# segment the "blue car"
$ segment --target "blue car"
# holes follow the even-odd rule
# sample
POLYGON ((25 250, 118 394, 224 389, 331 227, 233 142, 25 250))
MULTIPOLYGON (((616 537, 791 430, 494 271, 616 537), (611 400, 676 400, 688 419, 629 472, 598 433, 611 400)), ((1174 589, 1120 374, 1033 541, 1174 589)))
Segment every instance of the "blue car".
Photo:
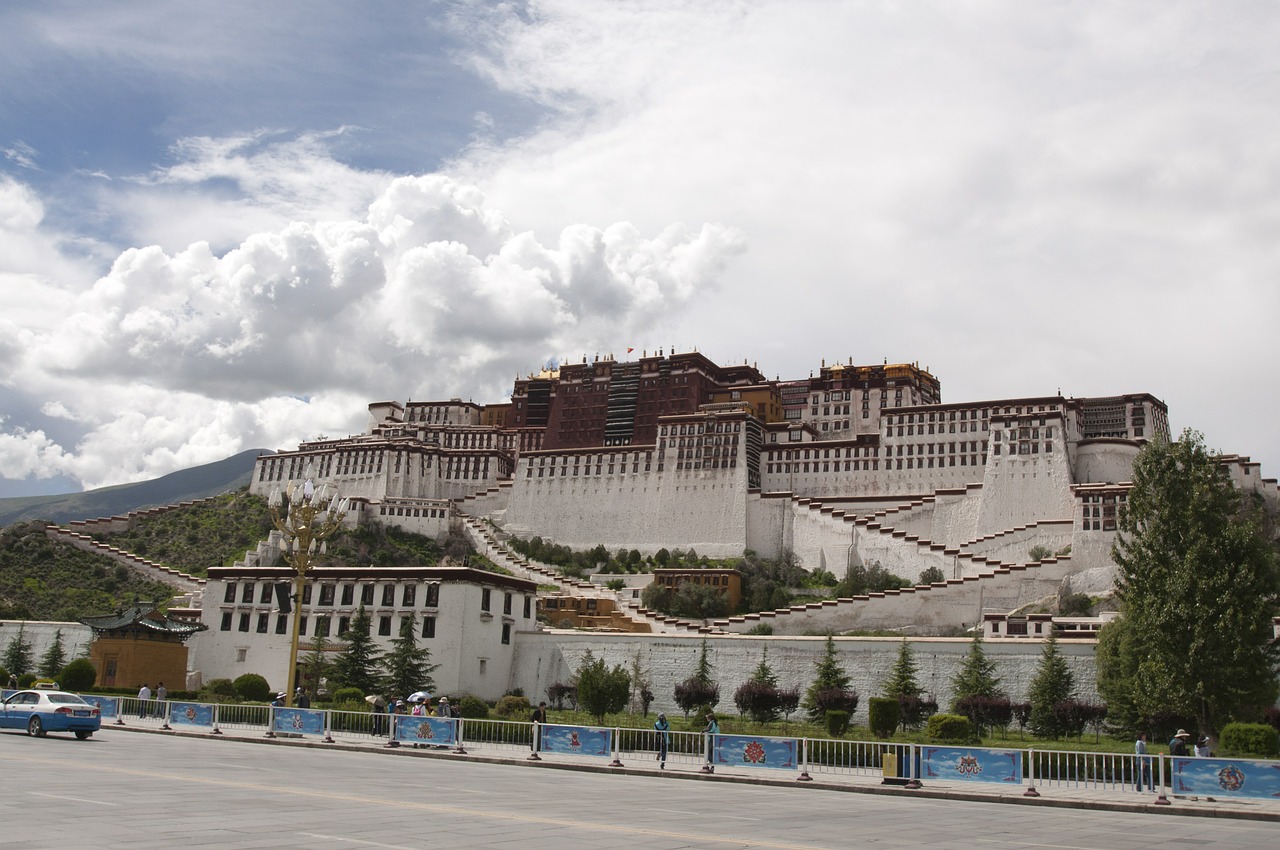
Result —
POLYGON ((77 695, 60 691, 40 690, 27 690, 17 692, 0 703, 0 728, 11 729, 24 729, 32 736, 42 737, 48 732, 73 732, 78 739, 84 740, 100 729, 101 717, 99 708, 86 702, 77 695))

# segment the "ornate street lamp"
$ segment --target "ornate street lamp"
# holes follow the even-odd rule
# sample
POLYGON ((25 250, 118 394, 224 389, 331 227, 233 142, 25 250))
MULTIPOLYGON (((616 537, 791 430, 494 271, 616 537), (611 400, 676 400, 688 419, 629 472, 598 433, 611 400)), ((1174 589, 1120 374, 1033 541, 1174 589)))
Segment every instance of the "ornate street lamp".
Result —
POLYGON ((309 462, 304 473, 305 481, 300 487, 291 482, 283 493, 277 488, 269 496, 269 509, 274 526, 284 537, 282 557, 295 571, 292 637, 286 691, 286 706, 293 706, 300 635, 302 602, 307 575, 313 556, 326 551, 325 541, 342 527, 350 501, 345 498, 339 499, 336 490, 324 483, 317 489, 313 482, 312 466, 309 462))

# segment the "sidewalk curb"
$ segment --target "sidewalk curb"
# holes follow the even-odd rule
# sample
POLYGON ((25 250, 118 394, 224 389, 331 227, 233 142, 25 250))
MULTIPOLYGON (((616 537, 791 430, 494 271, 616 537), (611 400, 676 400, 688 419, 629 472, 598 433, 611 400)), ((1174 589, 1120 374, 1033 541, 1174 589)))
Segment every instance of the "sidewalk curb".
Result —
POLYGON ((1160 806, 1151 803, 1059 798, 1043 795, 1036 798, 1023 797, 1021 785, 1016 791, 986 793, 925 787, 913 790, 894 785, 868 785, 837 783, 816 778, 809 782, 764 777, 712 774, 674 769, 664 770, 642 767, 624 767, 544 760, 532 762, 523 757, 456 753, 450 750, 415 749, 410 747, 389 747, 345 742, 326 743, 316 740, 247 736, 224 732, 220 735, 124 725, 110 730, 180 737, 192 737, 212 741, 295 747, 402 757, 440 759, 481 764, 497 764, 538 769, 562 770, 685 781, 706 781, 757 786, 985 803, 1042 807, 1280 823, 1280 811, 1243 811, 1214 805, 1210 807, 1160 806))

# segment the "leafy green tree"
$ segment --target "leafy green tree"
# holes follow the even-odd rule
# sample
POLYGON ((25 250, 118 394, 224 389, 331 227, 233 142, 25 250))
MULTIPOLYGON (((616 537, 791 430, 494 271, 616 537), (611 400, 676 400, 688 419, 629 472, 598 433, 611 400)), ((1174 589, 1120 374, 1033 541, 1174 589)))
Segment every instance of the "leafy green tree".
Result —
POLYGON ((985 656, 981 630, 977 628, 973 634, 969 650, 961 667, 952 681, 952 706, 962 699, 976 696, 994 698, 1004 696, 999 686, 1001 680, 995 675, 996 663, 985 656))
POLYGON ((418 646, 416 633, 417 617, 411 613, 401 623, 398 635, 392 642, 392 649, 380 660, 380 665, 385 674, 384 680, 389 692, 402 698, 420 690, 434 690, 434 683, 430 674, 439 666, 431 664, 429 649, 418 646))
POLYGON ((1152 718, 1143 716, 1139 710, 1135 698, 1136 688, 1134 680, 1139 653, 1133 643, 1134 632, 1130 618, 1122 616, 1107 623, 1099 632, 1095 654, 1097 689, 1107 704, 1110 725, 1120 730, 1134 734, 1147 729, 1152 718))
POLYGON ((66 653, 63 644, 62 633, 59 628, 55 633, 54 639, 42 657, 38 669, 39 674, 43 677, 54 679, 59 675, 66 662, 66 653))
POLYGON ((630 695, 631 679, 627 671, 620 664, 611 670, 607 668, 603 659, 595 659, 589 650, 576 672, 578 700, 579 705, 596 719, 597 723, 603 723, 606 714, 619 712, 626 707, 630 695))
POLYGON ((832 635, 828 634, 825 646, 824 656, 816 663, 814 680, 807 690, 802 705, 813 722, 825 722, 826 712, 833 710, 844 710, 851 714, 856 711, 858 696, 850 687, 852 677, 840 666, 832 635))
POLYGON ((58 675, 58 682, 66 690, 73 692, 82 692, 90 690, 96 682, 96 671, 91 662, 86 658, 78 658, 65 665, 58 675))
POLYGON ((20 624, 18 633, 11 639, 6 648, 3 658, 3 665, 12 675, 20 676, 31 671, 33 650, 31 644, 26 638, 24 632, 24 625, 20 624))
POLYGON ((945 575, 941 568, 935 566, 931 566, 922 571, 919 577, 918 584, 922 585, 926 585, 945 581, 945 575))
POLYGON ((1054 711, 1057 704, 1074 699, 1074 677, 1058 648, 1055 634, 1051 631, 1044 647, 1038 671, 1030 686, 1029 699, 1031 706, 1030 727, 1033 734, 1041 738, 1059 738, 1070 731, 1062 713, 1054 711))
POLYGON ((333 677, 337 687, 354 687, 366 694, 374 694, 380 690, 381 680, 378 671, 380 656, 376 643, 371 636, 371 619, 362 605, 350 622, 346 631, 338 637, 347 645, 334 661, 333 677))
MULTIPOLYGON (((1133 480, 1112 552, 1120 571, 1116 585, 1132 637, 1117 643, 1118 654, 1107 662, 1105 676, 1128 682, 1134 714, 1147 719, 1169 711, 1194 717, 1202 732, 1211 734, 1233 719, 1251 720, 1276 698, 1280 644, 1272 641, 1271 618, 1280 599, 1280 576, 1276 551, 1265 535, 1265 518, 1255 500, 1245 499, 1231 481, 1219 455, 1206 449, 1200 433, 1186 429, 1175 444, 1160 439, 1145 445, 1134 463, 1133 480)), ((1099 684, 1110 700, 1117 687, 1116 680, 1099 684)))

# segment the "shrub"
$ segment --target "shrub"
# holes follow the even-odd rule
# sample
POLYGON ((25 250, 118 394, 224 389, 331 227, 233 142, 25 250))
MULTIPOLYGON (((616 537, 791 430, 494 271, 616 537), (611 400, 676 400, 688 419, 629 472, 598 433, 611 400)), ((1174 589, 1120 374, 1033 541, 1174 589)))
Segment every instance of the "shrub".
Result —
POLYGON ((891 697, 871 697, 869 703, 869 723, 872 733, 877 737, 886 738, 892 735, 896 730, 901 718, 899 699, 891 697))
POLYGON ((938 709, 937 701, 932 696, 910 695, 897 696, 899 708, 899 721, 903 728, 912 731, 919 729, 929 717, 936 713, 938 709))
POLYGON ((232 680, 225 678, 216 678, 210 680, 203 685, 202 691, 214 695, 226 697, 234 697, 236 694, 232 680))
POLYGON ((521 695, 510 694, 499 699, 494 708, 494 714, 501 718, 527 720, 531 713, 532 708, 529 700, 521 695))
POLYGON ((1268 724, 1262 723, 1244 723, 1234 722, 1226 725, 1221 732, 1219 742, 1222 755, 1230 757, 1247 757, 1274 758, 1280 755, 1280 740, 1275 729, 1268 724))
POLYGON ((79 658, 68 663, 60 672, 59 679, 64 689, 75 692, 87 691, 92 688, 96 680, 96 671, 91 662, 86 658, 79 658))
POLYGON ((734 702, 740 713, 759 723, 767 723, 777 719, 778 712, 778 692, 777 688, 765 682, 751 680, 742 684, 734 693, 734 702))
POLYGON ((489 717, 489 706, 483 699, 470 695, 464 695, 458 700, 457 705, 459 714, 462 718, 473 719, 484 719, 489 717))
POLYGON ((0 687, 7 688, 10 674, 9 671, 2 666, 0 666, 0 687))
POLYGON ((270 686, 264 677, 255 673, 247 673, 236 678, 233 683, 234 690, 240 698, 249 701, 263 702, 269 700, 271 695, 270 686))
POLYGON ((717 684, 713 682, 703 682, 695 678, 691 678, 676 684, 673 695, 676 703, 687 717, 693 711, 702 707, 712 707, 719 701, 719 689, 717 684))
POLYGON ((1280 707, 1274 706, 1270 706, 1264 712, 1264 721, 1275 729, 1280 733, 1280 707))
POLYGON ((749 635, 772 635, 774 631, 773 625, 768 623, 756 623, 745 633, 749 635))
POLYGON ((338 704, 357 703, 363 703, 365 695, 361 689, 354 687, 342 687, 335 690, 333 694, 333 702, 338 704))
POLYGON ((20 689, 28 689, 36 682, 38 678, 36 674, 31 672, 21 674, 18 678, 18 685, 20 689))
POLYGON ((1077 593, 1064 596, 1059 603, 1059 613, 1063 616, 1087 616, 1091 613, 1093 602, 1087 594, 1077 593))
POLYGON ((850 713, 844 710, 832 709, 825 712, 824 719, 827 732, 834 738, 841 738, 849 728, 850 713))
POLYGON ((789 719, 790 715, 798 709, 801 701, 801 695, 798 688, 790 688, 777 691, 777 705, 778 711, 782 713, 785 718, 789 719))
POLYGON ((974 743, 976 736, 972 722, 966 716, 953 714, 936 714, 929 718, 926 728, 926 735, 932 741, 943 743, 966 744, 974 743))
POLYGON ((975 727, 975 734, 980 736, 987 730, 993 728, 1005 728, 1012 722, 1014 710, 1009 700, 1002 697, 993 697, 974 695, 956 700, 955 713, 968 717, 975 727))
POLYGON ((841 688, 826 688, 809 694, 808 697, 814 707, 810 713, 820 712, 820 716, 824 717, 831 711, 844 711, 851 715, 856 712, 860 698, 855 690, 841 688))
POLYGON ((558 682, 547 687, 547 696, 556 710, 562 710, 566 700, 575 711, 577 707, 577 687, 572 684, 558 682))

